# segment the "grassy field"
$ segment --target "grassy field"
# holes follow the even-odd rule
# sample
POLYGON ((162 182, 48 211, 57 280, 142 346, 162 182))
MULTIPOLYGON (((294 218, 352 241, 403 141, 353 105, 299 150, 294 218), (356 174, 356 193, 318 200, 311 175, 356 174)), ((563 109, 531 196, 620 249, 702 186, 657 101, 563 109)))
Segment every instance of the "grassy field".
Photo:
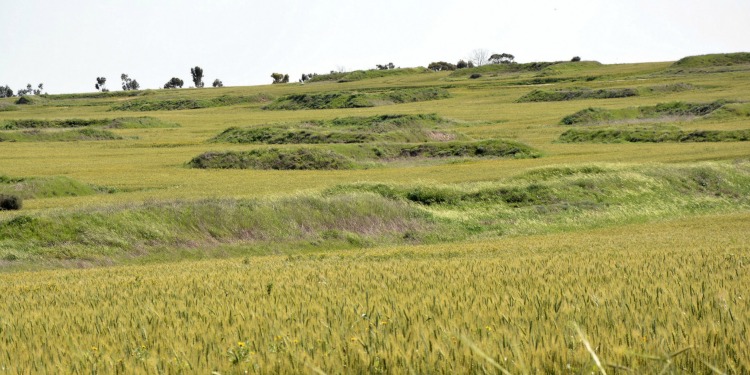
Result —
POLYGON ((750 350, 745 339, 750 312, 746 292, 750 244, 750 67, 744 54, 686 58, 678 62, 608 65, 592 62, 491 66, 447 72, 407 69, 387 73, 357 72, 301 84, 36 96, 27 104, 15 104, 17 98, 0 99, 0 195, 22 198, 21 210, 0 210, 0 281, 7 304, 0 306, 0 373, 468 373, 750 373, 750 350))

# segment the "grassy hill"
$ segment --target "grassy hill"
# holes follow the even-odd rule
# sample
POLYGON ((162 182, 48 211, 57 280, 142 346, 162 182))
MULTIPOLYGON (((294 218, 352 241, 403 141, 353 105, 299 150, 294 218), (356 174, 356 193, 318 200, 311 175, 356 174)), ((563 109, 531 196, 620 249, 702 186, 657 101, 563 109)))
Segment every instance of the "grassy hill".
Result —
POLYGON ((320 76, 304 84, 33 96, 20 105, 17 98, 0 99, 0 200, 12 195, 24 201, 21 210, 0 210, 0 284, 9 302, 0 307, 0 355, 0 367, 15 372, 189 373, 193 372, 248 373, 308 372, 325 373, 574 373, 628 370, 640 373, 748 373, 750 366, 746 327, 750 309, 743 289, 750 284, 750 141, 750 64, 743 53, 687 57, 677 62, 606 65, 594 61, 490 65, 447 73, 411 68, 320 76))

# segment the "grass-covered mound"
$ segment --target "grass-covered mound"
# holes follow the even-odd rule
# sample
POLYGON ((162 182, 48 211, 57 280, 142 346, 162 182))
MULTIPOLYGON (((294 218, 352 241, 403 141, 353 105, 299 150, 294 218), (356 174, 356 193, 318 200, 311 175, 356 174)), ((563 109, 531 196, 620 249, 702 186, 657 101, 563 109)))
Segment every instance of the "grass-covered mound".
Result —
POLYGON ((284 149, 269 148, 246 151, 208 152, 200 155, 192 159, 188 164, 191 168, 212 169, 249 169, 272 170, 333 170, 352 169, 356 166, 351 159, 331 150, 308 148, 284 149))
POLYGON ((414 68, 401 68, 382 70, 378 69, 364 70, 360 70, 349 72, 334 72, 327 74, 315 74, 310 78, 308 82, 322 82, 326 81, 349 82, 375 78, 397 76, 410 75, 417 74, 432 73, 432 71, 423 67, 418 67, 414 68))
POLYGON ((602 99, 621 98, 637 96, 638 92, 636 89, 628 88, 596 89, 582 88, 572 88, 568 89, 546 90, 537 89, 519 98, 517 102, 521 103, 526 102, 541 102, 562 101, 592 99, 602 99))
POLYGON ((4 112, 17 111, 18 109, 19 108, 15 105, 10 103, 0 102, 0 112, 4 112))
POLYGON ((597 108, 588 108, 565 117, 561 120, 561 124, 566 125, 593 124, 598 123, 634 120, 656 120, 674 118, 691 118, 705 116, 724 106, 726 102, 722 100, 718 100, 710 103, 698 103, 676 102, 662 103, 655 106, 643 106, 612 110, 597 108))
POLYGON ((271 110, 290 110, 323 109, 358 108, 369 107, 443 99, 451 96, 446 89, 430 88, 423 89, 402 89, 379 92, 330 92, 315 94, 296 94, 284 96, 265 106, 264 109, 271 110))
POLYGON ((536 89, 519 98, 516 102, 520 103, 527 102, 545 102, 596 99, 602 99, 623 98, 644 95, 655 95, 695 90, 696 87, 687 83, 675 83, 662 85, 634 88, 614 88, 594 89, 583 87, 563 88, 551 90, 536 89))
POLYGON ((520 158, 534 158, 540 156, 537 151, 522 143, 498 139, 491 139, 478 141, 464 141, 430 142, 414 144, 379 144, 371 147, 373 156, 378 159, 423 158, 472 157, 520 158))
POLYGON ((259 94, 248 96, 233 96, 225 95, 208 99, 137 99, 129 100, 111 107, 111 111, 161 111, 184 110, 217 107, 229 106, 241 104, 258 103, 269 101, 271 99, 269 95, 265 94, 259 94))
POLYGON ((151 117, 121 117, 123 118, 107 119, 55 119, 51 120, 45 119, 13 119, 0 122, 0 129, 5 130, 36 129, 76 128, 85 127, 99 127, 119 129, 144 128, 155 128, 178 127, 179 125, 163 121, 159 119, 151 117))
MULTIPOLYGON (((429 214, 407 204, 375 195, 359 193, 325 197, 310 196, 275 200, 209 200, 193 202, 147 203, 132 206, 85 210, 40 216, 18 216, 0 222, 0 256, 6 259, 9 255, 18 260, 39 258, 54 259, 94 259, 101 257, 144 253, 166 247, 208 247, 220 244, 267 244, 275 246, 293 246, 301 243, 346 246, 363 246, 371 242, 383 243, 404 241, 404 233, 419 233, 430 231, 435 225, 429 214)), ((409 241, 417 240, 412 236, 409 241)))
POLYGON ((509 234, 538 234, 556 231, 670 218, 676 215, 744 210, 750 208, 750 171, 746 162, 733 163, 706 163, 688 166, 663 165, 641 166, 593 166, 550 167, 533 170, 510 179, 456 185, 368 183, 342 185, 326 190, 323 195, 309 195, 279 200, 216 200, 189 202, 155 203, 29 216, 21 215, 0 222, 0 257, 93 259, 121 254, 143 254, 165 248, 200 248, 220 244, 250 244, 271 243, 291 251, 300 244, 332 240, 358 245, 373 240, 381 244, 393 241, 457 240, 475 236, 499 236, 509 234))
POLYGON ((488 64, 471 68, 458 69, 452 72, 448 77, 459 77, 463 78, 468 77, 474 74, 480 74, 484 76, 495 76, 508 73, 531 72, 537 72, 554 65, 562 63, 560 62, 533 62, 529 63, 494 64, 488 64))
POLYGON ((421 115, 382 115, 366 117, 347 117, 330 120, 312 120, 294 123, 257 126, 244 128, 231 127, 210 140, 214 142, 276 144, 310 144, 333 143, 405 142, 423 142, 439 140, 451 140, 457 138, 455 134, 440 128, 453 123, 433 114, 421 115))
POLYGON ((230 169, 318 170, 334 170, 368 168, 374 163, 408 159, 467 158, 534 158, 540 156, 539 152, 526 145, 517 142, 495 139, 478 141, 452 141, 442 142, 366 144, 339 146, 336 151, 317 148, 268 148, 245 151, 207 152, 192 159, 187 165, 193 168, 230 169))
POLYGON ((95 194, 104 191, 104 189, 83 183, 68 177, 63 176, 41 177, 11 177, 0 174, 0 194, 11 195, 15 195, 27 199, 67 196, 82 196, 95 194))
POLYGON ((685 57, 679 60, 672 65, 672 68, 694 68, 717 67, 750 64, 750 53, 744 52, 740 52, 738 53, 712 54, 685 57))
POLYGON ((41 130, 35 129, 20 131, 6 131, 0 132, 0 142, 45 142, 68 141, 89 141, 112 140, 118 140, 123 138, 109 131, 105 130, 90 128, 81 128, 83 129, 63 130, 41 130))
POLYGON ((631 211, 626 215, 638 215, 641 208, 646 216, 649 209, 670 211, 661 205, 670 206, 699 204, 683 198, 692 197, 704 203, 703 198, 716 199, 716 204, 737 204, 743 207, 750 206, 750 170, 745 166, 708 164, 693 166, 613 167, 588 166, 540 168, 520 175, 511 180, 458 185, 404 185, 377 183, 361 183, 337 186, 326 191, 330 194, 340 194, 344 192, 370 192, 392 199, 408 201, 428 206, 441 206, 446 209, 470 212, 478 216, 468 220, 480 223, 481 218, 502 214, 493 218, 491 222, 532 226, 535 219, 540 224, 546 221, 538 215, 556 215, 568 210, 578 214, 567 218, 571 220, 592 220, 592 215, 579 215, 584 211, 604 213, 626 207, 631 211), (481 207, 483 211, 473 211, 481 207))
POLYGON ((654 126, 631 126, 596 128, 574 128, 566 130, 557 140, 562 143, 633 143, 644 142, 649 143, 672 142, 727 142, 750 141, 750 129, 738 130, 700 130, 686 131, 674 126, 652 125, 654 126))

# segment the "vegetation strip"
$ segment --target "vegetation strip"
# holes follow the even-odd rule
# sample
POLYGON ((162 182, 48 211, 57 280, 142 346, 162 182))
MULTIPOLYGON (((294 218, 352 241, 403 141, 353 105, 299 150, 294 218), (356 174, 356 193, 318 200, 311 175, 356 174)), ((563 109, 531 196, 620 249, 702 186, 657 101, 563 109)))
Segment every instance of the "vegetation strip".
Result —
POLYGON ((16 132, 0 132, 0 142, 47 142, 70 141, 92 141, 117 140, 123 138, 109 131, 105 130, 86 128, 81 129, 54 131, 44 131, 35 129, 16 132))
POLYGON ((728 102, 721 100, 708 103, 696 103, 676 102, 662 103, 655 106, 643 106, 612 110, 597 108, 589 108, 585 109, 563 118, 560 123, 564 125, 573 125, 642 119, 654 119, 674 117, 678 118, 682 117, 684 118, 705 116, 725 106, 728 102))
POLYGON ((750 129, 721 131, 717 130, 700 130, 686 131, 674 126, 656 126, 637 126, 609 128, 575 128, 566 130, 559 138, 557 142, 568 143, 614 143, 629 142, 633 143, 644 142, 652 143, 669 142, 727 142, 750 141, 750 129))
POLYGON ((213 142, 274 144, 368 143, 377 142, 422 142, 440 140, 452 140, 460 137, 454 133, 440 129, 452 123, 435 115, 382 115, 366 117, 352 117, 338 118, 331 120, 312 120, 294 123, 255 126, 243 128, 233 127, 226 130, 209 141, 213 142))
POLYGON ((344 239, 351 233, 351 238, 343 242, 362 246, 367 237, 381 243, 452 241, 478 236, 529 235, 664 218, 690 213, 730 212, 750 209, 750 170, 747 163, 728 164, 707 163, 699 166, 663 166, 616 168, 593 166, 539 169, 518 176, 512 180, 460 185, 407 185, 376 183, 347 184, 328 189, 320 195, 311 194, 279 200, 210 200, 194 202, 150 203, 126 207, 35 216, 21 215, 0 223, 0 255, 16 259, 56 257, 98 259, 170 247, 207 246, 236 243, 256 244, 272 242, 293 250, 300 240, 344 239))
POLYGON ((188 164, 191 168, 243 169, 309 170, 359 169, 369 167, 372 162, 385 162, 398 159, 421 158, 478 157, 533 158, 541 156, 538 152, 527 146, 516 142, 501 140, 486 140, 484 141, 457 141, 405 144, 388 143, 367 145, 358 145, 354 148, 338 148, 337 151, 319 148, 300 147, 294 148, 265 148, 246 151, 206 152, 192 159, 188 164))
POLYGON ((317 94, 296 94, 284 96, 277 99, 263 108, 267 110, 299 110, 322 109, 358 108, 435 100, 449 98, 450 94, 446 89, 425 88, 423 89, 408 89, 388 90, 381 92, 329 92, 317 94))
POLYGON ((111 107, 111 111, 167 111, 197 109, 228 106, 243 104, 266 102, 272 98, 268 95, 263 93, 250 96, 232 96, 226 95, 208 99, 133 99, 111 107))
POLYGON ((94 127, 99 127, 116 129, 133 128, 147 128, 176 127, 180 125, 163 121, 153 117, 123 117, 112 119, 67 119, 57 120, 35 119, 21 119, 7 120, 0 122, 0 129, 5 130, 42 129, 67 128, 94 127))

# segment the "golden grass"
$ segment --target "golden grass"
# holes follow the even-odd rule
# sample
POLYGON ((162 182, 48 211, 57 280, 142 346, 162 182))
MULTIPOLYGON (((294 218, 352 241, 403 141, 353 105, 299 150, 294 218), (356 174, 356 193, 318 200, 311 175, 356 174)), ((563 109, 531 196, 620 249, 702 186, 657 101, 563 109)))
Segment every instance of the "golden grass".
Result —
POLYGON ((0 275, 5 304, 0 304, 0 368, 10 372, 65 373, 207 373, 294 373, 314 371, 328 373, 483 373, 501 367, 512 373, 598 372, 591 353, 595 353, 604 369, 627 368, 639 373, 655 373, 665 367, 674 372, 707 373, 713 367, 729 373, 750 372, 750 348, 746 339, 750 305, 746 291, 748 283, 750 213, 739 213, 559 234, 510 238, 473 243, 391 248, 291 256, 276 256, 83 270, 48 271, 0 275), (575 329, 578 325, 590 345, 588 349, 575 329))

